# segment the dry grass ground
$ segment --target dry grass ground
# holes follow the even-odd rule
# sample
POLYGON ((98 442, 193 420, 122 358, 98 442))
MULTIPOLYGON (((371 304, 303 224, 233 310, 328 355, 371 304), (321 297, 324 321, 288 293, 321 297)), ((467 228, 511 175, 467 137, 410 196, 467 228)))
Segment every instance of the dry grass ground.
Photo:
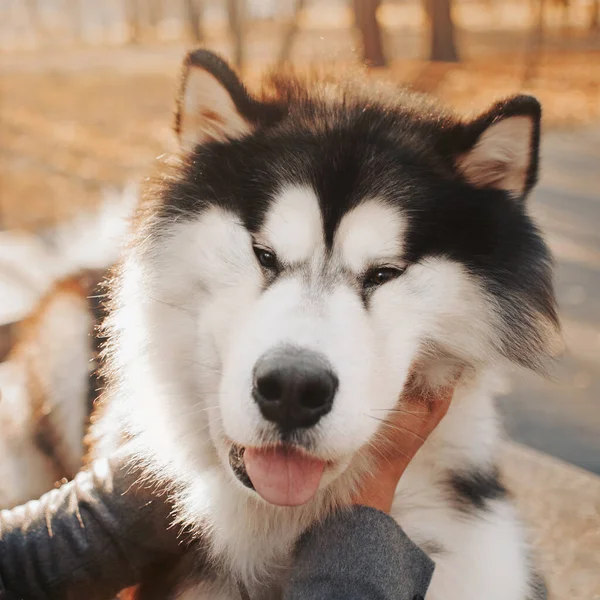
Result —
MULTIPOLYGON (((139 72, 119 69, 120 56, 127 60, 128 50, 113 50, 113 68, 41 69, 24 72, 6 70, 0 77, 0 222, 3 227, 35 228, 65 218, 74 211, 96 201, 100 187, 142 177, 150 171, 153 158, 171 147, 170 126, 178 60, 170 60, 168 68, 143 69, 139 72)), ((414 60, 395 61, 389 69, 375 74, 434 94, 464 113, 484 109, 494 99, 521 91, 533 92, 544 103, 546 127, 567 127, 600 122, 600 51, 556 51, 544 55, 532 82, 523 84, 524 67, 522 53, 515 53, 450 65, 429 64, 414 60)))

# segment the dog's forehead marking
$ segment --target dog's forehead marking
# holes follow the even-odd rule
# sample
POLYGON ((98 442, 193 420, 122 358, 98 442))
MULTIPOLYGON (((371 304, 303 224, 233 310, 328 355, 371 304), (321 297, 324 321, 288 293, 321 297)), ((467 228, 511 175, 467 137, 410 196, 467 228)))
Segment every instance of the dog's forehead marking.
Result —
POLYGON ((306 261, 319 250, 324 248, 323 231, 323 224, 318 199, 313 189, 308 186, 286 186, 278 192, 268 213, 262 232, 263 237, 283 261, 291 264, 306 261))
POLYGON ((342 218, 334 239, 334 247, 344 264, 353 271, 360 272, 374 262, 397 258, 402 255, 403 245, 403 240, 407 225, 406 219, 399 210, 378 199, 370 199, 362 202, 342 218))

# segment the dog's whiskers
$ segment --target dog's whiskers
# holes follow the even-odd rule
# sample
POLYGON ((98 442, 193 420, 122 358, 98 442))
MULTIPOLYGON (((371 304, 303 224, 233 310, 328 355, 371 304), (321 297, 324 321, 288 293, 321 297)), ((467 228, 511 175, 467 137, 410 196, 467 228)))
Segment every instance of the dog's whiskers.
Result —
POLYGON ((380 422, 393 429, 404 431, 412 435, 423 443, 427 440, 413 431, 409 428, 403 426, 392 422, 386 419, 382 419, 371 415, 366 415, 380 422))
POLYGON ((185 359, 181 359, 181 362, 198 366, 202 368, 210 371, 216 374, 222 374, 221 369, 212 365, 200 362, 193 359, 189 359, 183 358, 185 359))
POLYGON ((199 414, 213 410, 217 410, 219 407, 219 405, 213 405, 206 407, 199 406, 197 403, 186 410, 182 410, 177 412, 178 416, 182 417, 198 415, 199 414))
MULTIPOLYGON (((374 441, 370 441, 366 444, 374 451, 384 460, 389 463, 391 462, 391 456, 386 455, 381 449, 376 446, 374 441)), ((398 454, 404 457, 410 461, 413 457, 410 456, 399 450, 395 448, 393 453, 398 454)))
MULTIPOLYGON (((427 415, 429 411, 409 411, 404 409, 394 408, 389 409, 385 408, 375 408, 369 410, 376 411, 386 412, 393 413, 398 413, 413 416, 427 415)), ((423 416, 420 418, 424 420, 423 416)))
POLYGON ((149 295, 148 298, 154 302, 182 311, 191 316, 194 315, 193 311, 183 306, 163 300, 154 297, 149 295))

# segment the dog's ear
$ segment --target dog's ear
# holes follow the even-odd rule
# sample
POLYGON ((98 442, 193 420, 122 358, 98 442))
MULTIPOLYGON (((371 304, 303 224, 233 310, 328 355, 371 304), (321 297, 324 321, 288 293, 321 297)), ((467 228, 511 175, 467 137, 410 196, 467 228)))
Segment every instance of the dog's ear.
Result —
POLYGON ((477 187, 501 189, 509 192, 517 198, 524 198, 535 184, 538 176, 541 107, 536 98, 520 95, 496 104, 484 114, 470 122, 461 124, 460 139, 460 147, 454 150, 454 161, 456 167, 469 183, 477 187))
POLYGON ((222 141, 239 138, 251 132, 259 123, 263 115, 268 116, 271 108, 251 96, 237 75, 225 61, 210 51, 204 50, 197 50, 187 55, 184 62, 176 109, 175 128, 181 147, 185 150, 191 150, 198 145, 212 141, 222 141))

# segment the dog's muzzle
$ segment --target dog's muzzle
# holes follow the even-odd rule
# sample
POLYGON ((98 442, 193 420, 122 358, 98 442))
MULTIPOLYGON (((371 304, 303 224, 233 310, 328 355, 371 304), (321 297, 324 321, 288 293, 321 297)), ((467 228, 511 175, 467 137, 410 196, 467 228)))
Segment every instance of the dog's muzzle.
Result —
POLYGON ((244 454, 245 448, 236 444, 233 444, 229 453, 229 464, 234 474, 241 483, 248 488, 254 490, 254 487, 246 470, 244 459, 244 454))

